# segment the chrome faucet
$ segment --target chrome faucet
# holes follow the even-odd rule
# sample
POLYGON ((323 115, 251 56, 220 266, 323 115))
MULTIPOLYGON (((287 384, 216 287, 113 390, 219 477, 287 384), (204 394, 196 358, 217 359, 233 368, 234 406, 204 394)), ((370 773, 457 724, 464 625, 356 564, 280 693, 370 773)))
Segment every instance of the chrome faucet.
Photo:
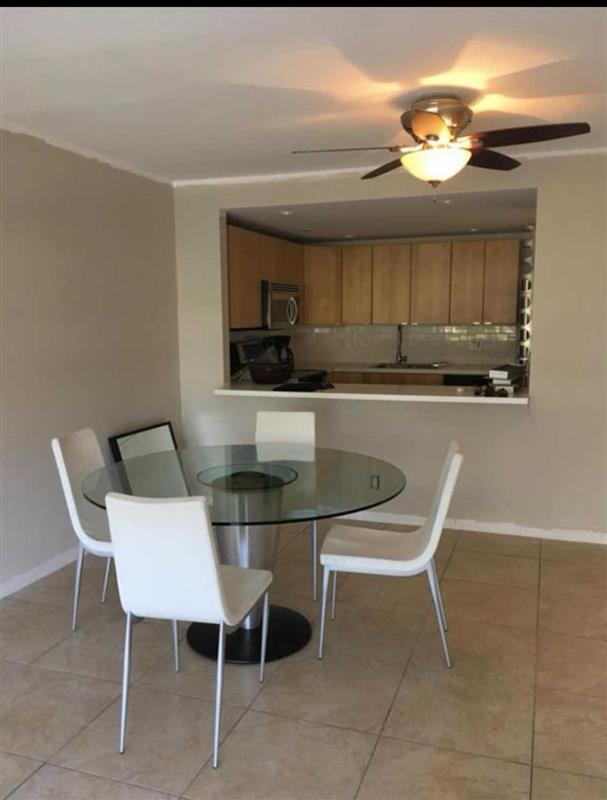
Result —
POLYGON ((397 327, 397 343, 396 360, 396 364, 402 365, 407 364, 407 358, 406 354, 403 354, 403 332, 404 324, 400 322, 397 327))

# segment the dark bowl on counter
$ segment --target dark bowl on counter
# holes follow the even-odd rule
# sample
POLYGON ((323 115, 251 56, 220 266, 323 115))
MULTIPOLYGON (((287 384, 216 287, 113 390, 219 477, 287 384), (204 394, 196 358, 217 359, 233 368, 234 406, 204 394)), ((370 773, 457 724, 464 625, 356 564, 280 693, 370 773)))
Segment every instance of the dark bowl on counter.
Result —
POLYGON ((250 371, 252 380, 257 383, 266 384, 277 384, 285 382, 292 376, 294 369, 293 364, 289 363, 274 363, 254 362, 249 364, 250 371))

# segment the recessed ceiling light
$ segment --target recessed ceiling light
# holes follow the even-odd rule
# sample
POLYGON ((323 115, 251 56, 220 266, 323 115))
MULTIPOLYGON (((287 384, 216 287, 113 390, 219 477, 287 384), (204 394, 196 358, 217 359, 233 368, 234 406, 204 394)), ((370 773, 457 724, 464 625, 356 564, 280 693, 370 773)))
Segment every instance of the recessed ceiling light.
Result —
POLYGON ((346 239, 353 239, 354 237, 354 235, 352 234, 345 234, 344 237, 346 239))
POLYGON ((438 202, 445 205, 448 205, 452 203, 452 200, 448 198, 439 198, 438 202))
POLYGON ((469 231, 472 232, 478 232, 479 229, 477 228, 470 228, 469 231))
POLYGON ((279 211, 280 214, 286 216, 290 216, 294 214, 295 212, 291 209, 285 209, 279 211))

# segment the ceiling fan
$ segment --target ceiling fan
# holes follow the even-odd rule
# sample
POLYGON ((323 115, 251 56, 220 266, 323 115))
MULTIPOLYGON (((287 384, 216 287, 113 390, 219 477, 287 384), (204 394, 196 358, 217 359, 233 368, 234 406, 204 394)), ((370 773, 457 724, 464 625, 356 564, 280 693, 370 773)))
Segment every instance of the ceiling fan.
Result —
POLYGON ((473 111, 458 96, 431 96, 417 100, 401 116, 400 120, 403 127, 415 141, 414 146, 400 145, 377 147, 343 148, 319 150, 297 150, 292 153, 342 152, 370 150, 386 150, 393 153, 399 153, 399 157, 386 163, 362 176, 363 180, 377 177, 402 166, 415 177, 428 182, 434 187, 457 174, 467 165, 487 169, 506 171, 519 167, 520 162, 491 148, 538 142, 578 135, 590 132, 590 125, 584 122, 527 126, 477 132, 461 136, 462 131, 471 123, 473 111))

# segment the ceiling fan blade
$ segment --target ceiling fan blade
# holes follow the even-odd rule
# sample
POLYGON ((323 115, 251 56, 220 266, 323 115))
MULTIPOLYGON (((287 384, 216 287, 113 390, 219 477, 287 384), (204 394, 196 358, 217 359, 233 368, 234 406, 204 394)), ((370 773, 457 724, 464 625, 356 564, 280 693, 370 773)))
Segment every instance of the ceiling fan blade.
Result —
POLYGON ((423 111, 415 111, 410 118, 410 127, 415 137, 419 140, 425 140, 446 142, 451 139, 451 134, 447 125, 439 114, 423 111))
POLYGON ((363 180, 377 177, 392 170, 396 169, 401 166, 400 158, 389 162, 381 166, 360 177, 363 180))
POLYGON ((589 133, 591 129, 589 123, 569 123, 541 125, 518 127, 468 134, 458 141, 472 140, 476 139, 482 141, 485 147, 499 147, 544 141, 589 133))
POLYGON ((400 149, 398 146, 379 146, 375 147, 366 147, 344 148, 322 149, 298 150, 290 151, 294 154, 319 153, 330 152, 347 152, 360 151, 381 150, 385 150, 394 152, 400 149))
POLYGON ((520 162, 504 154, 488 149, 480 149, 472 154, 471 158, 468 162, 468 166, 481 167, 481 168, 505 171, 511 170, 521 165, 520 162))

